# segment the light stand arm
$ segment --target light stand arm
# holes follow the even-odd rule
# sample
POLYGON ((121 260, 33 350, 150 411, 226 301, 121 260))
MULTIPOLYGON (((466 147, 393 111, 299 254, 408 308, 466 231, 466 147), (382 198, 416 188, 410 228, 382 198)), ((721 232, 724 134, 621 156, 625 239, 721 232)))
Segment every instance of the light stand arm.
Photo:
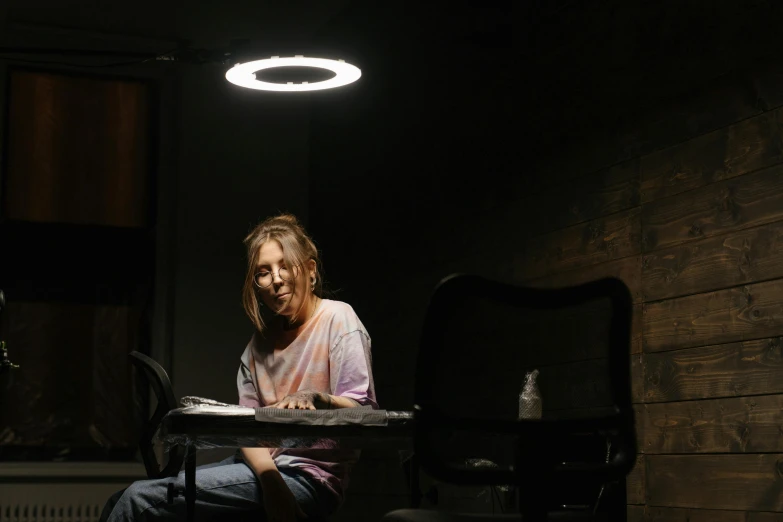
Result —
POLYGON ((142 60, 149 59, 154 59, 159 55, 155 53, 145 53, 121 51, 112 51, 79 49, 46 48, 24 47, 0 47, 0 54, 11 54, 44 55, 77 56, 102 57, 112 57, 136 59, 142 60))

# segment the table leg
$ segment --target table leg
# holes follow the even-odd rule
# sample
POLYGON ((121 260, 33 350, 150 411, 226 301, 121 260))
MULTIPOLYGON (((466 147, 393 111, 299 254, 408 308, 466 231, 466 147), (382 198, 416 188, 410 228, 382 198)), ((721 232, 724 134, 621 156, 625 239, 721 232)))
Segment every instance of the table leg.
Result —
POLYGON ((186 522, 194 522, 195 518, 196 483, 196 449, 194 443, 189 443, 186 448, 185 465, 185 489, 186 511, 186 522))
POLYGON ((421 503, 422 494, 420 490, 419 460, 415 452, 411 457, 409 462, 410 466, 411 507, 416 510, 420 507, 421 503))

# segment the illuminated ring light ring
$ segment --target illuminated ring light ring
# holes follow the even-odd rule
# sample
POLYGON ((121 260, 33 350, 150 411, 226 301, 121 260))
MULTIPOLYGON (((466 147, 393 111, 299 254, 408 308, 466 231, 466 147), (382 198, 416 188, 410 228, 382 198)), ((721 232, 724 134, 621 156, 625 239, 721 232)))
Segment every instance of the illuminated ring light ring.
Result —
POLYGON ((312 91, 340 87, 354 82, 361 77, 361 69, 344 61, 318 58, 312 58, 296 55, 297 56, 281 58, 276 56, 270 58, 237 64, 226 72, 226 79, 230 82, 239 86, 254 89, 261 90, 291 92, 298 91, 312 91), (300 83, 289 82, 285 84, 266 82, 256 79, 255 73, 259 71, 279 67, 311 67, 332 70, 337 75, 327 80, 313 83, 304 82, 300 83))

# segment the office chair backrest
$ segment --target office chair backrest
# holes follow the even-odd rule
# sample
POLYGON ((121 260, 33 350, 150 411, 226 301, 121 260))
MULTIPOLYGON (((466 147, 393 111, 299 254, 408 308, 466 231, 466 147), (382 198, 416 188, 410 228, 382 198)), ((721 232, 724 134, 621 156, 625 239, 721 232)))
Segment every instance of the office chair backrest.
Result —
POLYGON ((171 383, 165 370, 153 359, 137 351, 132 351, 129 355, 132 363, 143 376, 145 381, 152 389, 157 401, 157 405, 151 417, 147 420, 147 411, 143 412, 145 421, 139 441, 139 445, 148 478, 153 479, 175 476, 180 470, 184 461, 184 449, 180 446, 172 446, 168 453, 168 461, 164 467, 158 461, 154 451, 153 438, 163 417, 171 410, 177 407, 171 383))
POLYGON ((416 421, 414 442, 422 467, 437 479, 458 484, 516 484, 528 503, 543 503, 552 499, 550 490, 562 491, 561 483, 600 484, 623 479, 634 465, 636 450, 630 380, 630 348, 631 298, 625 283, 611 278, 564 289, 534 289, 496 282, 475 275, 452 275, 439 283, 428 307, 419 348, 414 395, 416 421), (525 370, 532 370, 517 364, 526 357, 537 364, 545 417, 539 420, 518 420, 516 403, 525 370), (514 454, 506 465, 467 467, 444 450, 458 433, 470 435, 451 447, 478 449, 503 458, 502 441, 512 440, 514 454), (597 459, 575 459, 572 450, 575 441, 590 441, 603 440, 597 459), (498 336, 502 322, 514 324, 511 336, 498 336), (558 364, 557 355, 568 351, 570 365, 558 364), (497 305, 490 313, 482 313, 479 302, 497 305), (530 332, 539 332, 540 346, 526 338, 530 332), (612 441, 611 455, 606 459, 605 440, 612 441), (575 322, 585 325, 585 333, 576 333, 575 322), (518 318, 528 311, 532 311, 526 323, 518 318), (573 373, 554 371, 563 368, 577 368, 573 373), (443 386, 443 374, 455 384, 443 386), (547 323, 547 319, 562 311, 566 313, 547 323), (602 343, 603 353, 598 355, 595 346, 602 343), (591 373, 603 373, 605 378, 593 377, 591 373), (588 382, 569 386, 581 378, 588 382), (500 349, 489 349, 494 342, 500 349))

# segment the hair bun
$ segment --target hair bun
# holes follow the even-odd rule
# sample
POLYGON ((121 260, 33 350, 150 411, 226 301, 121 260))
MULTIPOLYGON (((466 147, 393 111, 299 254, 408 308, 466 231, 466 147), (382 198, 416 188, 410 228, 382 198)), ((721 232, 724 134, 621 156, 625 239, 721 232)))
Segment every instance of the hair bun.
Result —
POLYGON ((272 217, 270 221, 284 222, 285 223, 296 226, 299 226, 299 222, 295 215, 286 213, 272 217))

